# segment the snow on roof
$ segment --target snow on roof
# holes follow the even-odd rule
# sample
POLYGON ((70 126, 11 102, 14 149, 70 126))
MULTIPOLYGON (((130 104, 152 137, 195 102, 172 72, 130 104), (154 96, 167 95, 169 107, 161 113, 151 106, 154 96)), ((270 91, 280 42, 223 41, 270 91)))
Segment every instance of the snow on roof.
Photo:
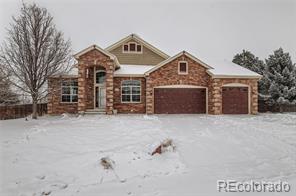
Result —
MULTIPOLYGON (((208 73, 212 75, 214 77, 244 77, 257 78, 261 77, 261 75, 242 67, 230 61, 224 60, 223 61, 219 61, 213 62, 206 61, 208 65, 209 65, 214 68, 212 69, 208 69, 208 73)), ((119 69, 116 70, 114 74, 115 77, 122 76, 144 76, 144 74, 155 67, 155 65, 131 65, 121 64, 119 69)), ((73 66, 73 67, 67 75, 70 76, 74 76, 72 77, 78 76, 78 70, 77 66, 73 66)), ((62 76, 60 75, 56 75, 55 77, 62 76)))
POLYGON ((145 75, 143 74, 154 67, 154 65, 127 65, 121 64, 119 69, 115 71, 114 76, 118 76, 133 75, 145 75))
POLYGON ((256 73, 232 62, 231 61, 223 60, 224 61, 220 61, 209 63, 207 63, 213 67, 213 69, 209 69, 208 72, 212 75, 218 77, 261 77, 261 75, 256 73))
POLYGON ((71 75, 78 75, 78 67, 73 67, 69 72, 68 74, 71 75))

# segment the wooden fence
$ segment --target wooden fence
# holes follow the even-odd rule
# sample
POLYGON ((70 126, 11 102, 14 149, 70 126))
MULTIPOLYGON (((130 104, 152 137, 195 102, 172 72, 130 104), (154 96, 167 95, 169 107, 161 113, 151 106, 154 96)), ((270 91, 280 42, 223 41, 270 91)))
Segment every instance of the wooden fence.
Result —
MULTIPOLYGON (((14 105, 4 106, 0 106, 0 120, 13 119, 26 117, 32 113, 32 104, 23 104, 21 105, 14 105)), ((37 109, 39 117, 47 113, 47 103, 39 103, 37 109)))
POLYGON ((265 100, 259 100, 258 103, 258 111, 262 113, 267 112, 296 112, 296 104, 291 104, 275 105, 271 106, 267 104, 265 100))

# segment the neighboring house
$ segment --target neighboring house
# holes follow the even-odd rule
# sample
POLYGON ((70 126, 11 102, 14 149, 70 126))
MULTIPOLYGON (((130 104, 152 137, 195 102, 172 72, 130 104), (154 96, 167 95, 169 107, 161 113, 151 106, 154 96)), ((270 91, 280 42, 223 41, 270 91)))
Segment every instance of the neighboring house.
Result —
POLYGON ((253 72, 232 63, 218 63, 208 64, 204 62, 185 51, 183 51, 171 57, 145 41, 135 34, 132 34, 108 47, 103 49, 95 45, 89 47, 76 54, 75 57, 78 62, 77 67, 77 73, 70 75, 60 75, 52 76, 48 82, 49 91, 48 102, 48 114, 98 112, 110 114, 115 113, 177 114, 186 113, 231 114, 256 114, 258 110, 258 90, 257 83, 261 76, 253 72))

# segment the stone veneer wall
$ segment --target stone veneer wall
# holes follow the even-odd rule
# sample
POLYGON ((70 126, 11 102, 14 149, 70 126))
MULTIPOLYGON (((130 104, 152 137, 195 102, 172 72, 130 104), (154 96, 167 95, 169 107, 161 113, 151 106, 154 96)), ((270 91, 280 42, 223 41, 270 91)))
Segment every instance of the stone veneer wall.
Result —
POLYGON ((149 75, 146 80, 146 111, 149 115, 154 113, 154 101, 153 99, 154 87, 168 85, 191 85, 207 87, 209 83, 210 79, 209 75, 206 71, 207 69, 203 66, 189 58, 185 55, 183 55, 156 70, 149 75), (188 62, 188 75, 178 75, 178 62, 184 60, 188 62))
POLYGON ((250 89, 250 113, 253 114, 257 114, 258 112, 258 79, 250 79, 236 78, 238 79, 232 78, 212 78, 209 87, 209 98, 208 102, 209 104, 209 114, 222 114, 222 89, 223 85, 233 83, 238 83, 248 85, 250 89))
POLYGON ((119 113, 146 113, 146 81, 144 77, 115 77, 114 80, 114 110, 115 108, 118 112, 119 113), (121 103, 121 82, 125 80, 140 80, 141 82, 141 102, 139 103, 121 103))
POLYGON ((94 49, 79 57, 78 64, 78 73, 79 77, 78 82, 78 111, 83 112, 89 109, 94 109, 94 77, 93 79, 94 73, 94 67, 98 67, 105 68, 106 72, 106 114, 112 114, 113 110, 113 74, 115 70, 115 65, 114 61, 104 54, 94 49))
POLYGON ((62 78, 58 77, 60 78, 49 78, 48 81, 48 91, 49 93, 48 98, 48 102, 47 106, 48 114, 53 114, 72 113, 77 113, 78 111, 78 103, 62 103, 61 100, 61 82, 64 80, 78 80, 78 78, 62 78))

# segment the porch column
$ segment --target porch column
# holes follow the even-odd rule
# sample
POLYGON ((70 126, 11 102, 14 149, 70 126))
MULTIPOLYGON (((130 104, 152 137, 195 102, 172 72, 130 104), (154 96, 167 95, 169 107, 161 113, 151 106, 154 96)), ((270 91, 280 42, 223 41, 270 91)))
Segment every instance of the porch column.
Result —
POLYGON ((109 61, 105 64, 107 64, 106 69, 106 113, 109 114, 113 114, 113 99, 114 101, 113 95, 114 97, 113 90, 113 80, 114 68, 115 66, 113 61, 109 61))
POLYGON ((149 114, 153 114, 153 88, 152 84, 151 79, 148 78, 150 77, 146 77, 146 113, 149 114))
POLYGON ((220 79, 214 79, 216 78, 212 79, 211 84, 210 83, 211 87, 209 89, 209 114, 221 114, 222 112, 222 94, 221 83, 220 79))
POLYGON ((78 112, 81 113, 81 112, 85 112, 86 108, 86 93, 85 88, 86 84, 85 75, 85 65, 79 63, 78 68, 78 112))
POLYGON ((258 80, 253 80, 251 83, 250 87, 251 89, 250 88, 251 98, 250 96, 251 100, 251 106, 250 111, 251 109, 250 113, 253 114, 258 114, 258 80))

